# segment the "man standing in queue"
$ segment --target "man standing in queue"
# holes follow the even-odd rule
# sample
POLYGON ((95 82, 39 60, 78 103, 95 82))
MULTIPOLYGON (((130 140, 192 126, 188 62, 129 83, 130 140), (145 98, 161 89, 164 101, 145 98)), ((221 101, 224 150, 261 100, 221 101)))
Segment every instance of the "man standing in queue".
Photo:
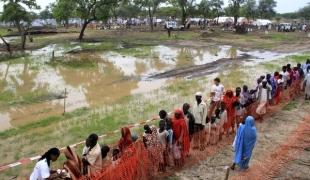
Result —
POLYGON ((198 149, 198 148, 202 151, 205 149, 206 145, 206 133, 205 129, 206 125, 206 119, 208 112, 206 103, 203 101, 201 92, 198 92, 195 94, 196 102, 193 107, 193 114, 195 119, 195 123, 194 127, 195 131, 195 134, 193 138, 194 144, 194 149, 198 149))

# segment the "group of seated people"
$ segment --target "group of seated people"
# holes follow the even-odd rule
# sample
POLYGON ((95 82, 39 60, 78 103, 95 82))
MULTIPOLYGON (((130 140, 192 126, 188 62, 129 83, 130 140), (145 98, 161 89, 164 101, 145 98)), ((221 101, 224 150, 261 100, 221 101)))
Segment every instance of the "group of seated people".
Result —
POLYGON ((237 87, 234 92, 230 90, 225 91, 223 86, 219 78, 214 79, 214 84, 211 88, 211 94, 209 100, 203 98, 203 93, 199 92, 195 94, 195 103, 191 105, 186 102, 180 109, 176 109, 173 113, 168 113, 164 110, 159 111, 159 127, 148 124, 144 125, 144 132, 141 139, 132 134, 128 127, 121 128, 121 138, 111 151, 109 146, 105 145, 100 146, 98 142, 98 135, 92 134, 86 139, 85 146, 82 153, 82 159, 75 153, 74 149, 68 146, 63 152, 67 159, 63 165, 63 169, 55 171, 50 170, 51 161, 56 161, 60 154, 60 150, 56 148, 49 149, 37 162, 31 175, 29 180, 48 179, 79 179, 86 176, 91 177, 97 173, 103 171, 107 167, 120 165, 117 161, 127 154, 136 140, 141 140, 151 162, 158 168, 153 171, 160 172, 165 172, 167 167, 179 167, 183 166, 186 158, 190 156, 190 152, 195 150, 202 151, 209 145, 213 145, 222 140, 226 136, 234 134, 240 124, 245 123, 245 118, 251 115, 256 119, 262 120, 268 106, 278 105, 282 99, 289 100, 299 94, 304 90, 306 95, 306 101, 310 96, 310 59, 304 65, 299 64, 292 69, 290 64, 283 66, 282 72, 274 72, 273 75, 269 74, 261 76, 257 79, 255 86, 250 90, 248 86, 237 87))

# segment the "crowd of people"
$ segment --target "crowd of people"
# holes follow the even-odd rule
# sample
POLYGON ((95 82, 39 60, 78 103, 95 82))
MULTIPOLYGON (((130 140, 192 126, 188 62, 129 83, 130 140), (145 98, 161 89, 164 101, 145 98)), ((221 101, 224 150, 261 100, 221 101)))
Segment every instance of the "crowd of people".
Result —
MULTIPOLYGON (((282 71, 260 76, 256 81, 254 87, 250 89, 246 84, 241 87, 237 87, 234 91, 229 89, 227 91, 221 82, 220 78, 215 78, 210 93, 210 103, 206 102, 207 95, 204 99, 202 91, 195 94, 195 104, 184 103, 180 109, 176 109, 173 113, 168 113, 164 110, 159 111, 159 124, 158 129, 155 125, 146 124, 144 127, 144 132, 141 138, 133 135, 128 127, 121 128, 121 137, 117 144, 111 148, 106 145, 100 146, 98 142, 98 135, 92 133, 86 140, 81 159, 75 152, 74 149, 68 146, 63 152, 66 158, 63 168, 56 171, 50 171, 51 162, 57 160, 61 153, 59 149, 53 148, 47 151, 37 162, 31 175, 29 180, 54 179, 80 179, 83 177, 94 177, 99 173, 103 173, 109 169, 113 171, 118 168, 124 168, 126 162, 135 152, 134 143, 141 142, 142 148, 147 152, 145 156, 137 155, 138 162, 130 162, 128 166, 141 166, 141 162, 148 158, 155 169, 147 170, 152 172, 144 172, 144 174, 154 174, 157 172, 165 172, 168 167, 182 167, 192 151, 204 151, 207 146, 214 145, 226 137, 236 134, 233 144, 235 155, 233 164, 230 169, 235 169, 236 164, 241 169, 248 169, 253 149, 256 143, 257 137, 255 125, 255 119, 261 122, 267 112, 269 106, 273 106, 277 105, 282 101, 287 101, 291 99, 305 91, 305 99, 310 101, 310 61, 309 58, 305 64, 297 64, 297 66, 292 68, 290 64, 282 67, 282 71)), ((134 174, 138 174, 137 170, 131 170, 130 172, 134 174)), ((129 170, 127 171, 124 176, 129 174, 129 170)))

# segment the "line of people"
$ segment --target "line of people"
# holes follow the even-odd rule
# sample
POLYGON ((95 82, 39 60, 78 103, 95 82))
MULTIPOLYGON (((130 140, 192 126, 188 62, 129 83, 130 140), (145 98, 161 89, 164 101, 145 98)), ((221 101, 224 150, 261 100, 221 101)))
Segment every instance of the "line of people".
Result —
MULTIPOLYGON (((216 144, 223 139, 223 137, 232 135, 237 131, 234 143, 233 144, 235 152, 233 170, 237 164, 241 169, 247 169, 256 141, 256 131, 254 119, 261 121, 269 106, 273 105, 277 105, 283 100, 289 100, 293 98, 304 90, 306 100, 310 100, 310 60, 308 59, 306 63, 292 68, 290 64, 282 67, 282 72, 260 76, 257 80, 254 87, 250 91, 247 85, 242 87, 237 87, 234 93, 231 89, 226 91, 219 78, 214 78, 214 83, 211 88, 210 96, 211 102, 207 104, 203 97, 203 93, 199 92, 195 93, 195 98, 196 102, 192 105, 184 103, 181 109, 176 109, 171 115, 162 109, 158 114, 160 119, 158 128, 153 125, 145 125, 142 138, 132 135, 129 128, 125 127, 121 128, 121 138, 110 152, 110 147, 106 145, 100 146, 98 142, 98 135, 92 134, 87 137, 81 160, 73 149, 68 146, 63 152, 67 159, 62 169, 55 171, 50 171, 50 163, 57 160, 60 154, 59 149, 53 148, 47 151, 37 162, 31 175, 29 180, 54 179, 80 179, 84 177, 91 177, 103 172, 108 168, 112 169, 121 165, 120 161, 135 154, 133 144, 141 139, 148 158, 154 168, 152 173, 165 172, 168 167, 180 167, 184 165, 186 157, 190 156, 192 150, 204 151, 207 146, 216 144)), ((131 172, 137 174, 136 170, 131 172)))

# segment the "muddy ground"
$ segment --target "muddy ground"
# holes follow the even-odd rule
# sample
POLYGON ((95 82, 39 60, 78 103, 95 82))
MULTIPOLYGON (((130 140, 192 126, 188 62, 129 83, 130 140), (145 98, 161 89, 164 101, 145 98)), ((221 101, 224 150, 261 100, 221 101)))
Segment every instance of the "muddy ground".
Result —
MULTIPOLYGON (((250 169, 244 172, 237 171, 230 171, 229 179, 310 179, 310 173, 309 169, 310 161, 310 140, 310 133, 309 118, 306 122, 305 117, 309 116, 310 103, 306 101, 301 97, 296 100, 283 107, 271 107, 272 111, 264 121, 263 123, 255 123, 258 130, 258 141, 254 151, 250 165, 250 169)), ((232 142, 219 148, 215 154, 208 157, 204 160, 195 165, 175 173, 174 176, 164 179, 184 179, 182 180, 193 179, 202 180, 209 179, 225 179, 226 172, 225 168, 231 164, 233 157, 233 152, 231 146, 232 142)), ((231 136, 227 141, 232 141, 231 136)))
POLYGON ((247 54, 243 54, 235 59, 231 58, 224 58, 217 60, 213 62, 200 65, 195 65, 178 68, 173 69, 165 72, 156 74, 149 77, 151 79, 171 78, 172 77, 189 77, 187 78, 199 77, 211 74, 217 72, 218 72, 228 67, 228 65, 233 63, 233 61, 238 61, 240 62, 246 60, 251 56, 247 54))

